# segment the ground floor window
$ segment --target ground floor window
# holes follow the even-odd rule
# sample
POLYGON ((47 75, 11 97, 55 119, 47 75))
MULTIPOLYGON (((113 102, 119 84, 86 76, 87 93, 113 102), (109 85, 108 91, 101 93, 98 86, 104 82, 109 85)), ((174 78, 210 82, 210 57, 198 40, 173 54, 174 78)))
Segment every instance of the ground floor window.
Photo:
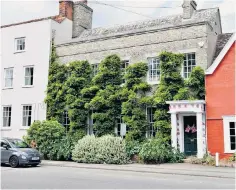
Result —
POLYGON ((65 130, 69 130, 70 122, 68 112, 66 109, 63 113, 63 126, 67 129, 65 130))
POLYGON ((236 117, 234 116, 223 116, 223 120, 224 136, 224 143, 225 153, 232 153, 236 151, 236 117))
POLYGON ((23 119, 22 126, 26 126, 27 127, 31 125, 32 115, 32 105, 24 105, 23 108, 23 119))
POLYGON ((148 135, 146 135, 148 138, 153 137, 155 137, 157 131, 154 126, 154 121, 155 123, 154 117, 154 113, 155 115, 156 108, 152 107, 147 107, 147 112, 146 110, 147 116, 147 120, 149 125, 148 126, 147 132, 146 134, 148 135))
POLYGON ((4 106, 3 109, 3 127, 10 127, 11 125, 11 110, 12 110, 11 106, 4 106))
POLYGON ((122 115, 117 121, 117 127, 115 129, 115 134, 118 136, 125 137, 127 130, 126 124, 125 123, 122 117, 122 115))

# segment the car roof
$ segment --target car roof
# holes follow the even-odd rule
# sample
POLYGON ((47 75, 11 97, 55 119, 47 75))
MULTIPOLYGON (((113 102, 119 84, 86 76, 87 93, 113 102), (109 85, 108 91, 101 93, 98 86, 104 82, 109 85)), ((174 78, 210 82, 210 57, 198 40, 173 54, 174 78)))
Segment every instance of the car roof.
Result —
POLYGON ((22 139, 15 138, 5 137, 0 138, 3 140, 20 140, 22 139))

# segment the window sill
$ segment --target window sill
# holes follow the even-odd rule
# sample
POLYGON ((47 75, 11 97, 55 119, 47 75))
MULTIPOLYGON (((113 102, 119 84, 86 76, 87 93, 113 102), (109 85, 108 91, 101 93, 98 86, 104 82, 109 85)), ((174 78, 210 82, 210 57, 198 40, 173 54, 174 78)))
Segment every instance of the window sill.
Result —
POLYGON ((2 90, 14 89, 12 88, 14 87, 6 87, 2 88, 2 90))
POLYGON ((1 131, 11 131, 13 129, 10 127, 1 127, 1 131))
POLYGON ((19 130, 25 130, 29 129, 30 126, 26 127, 28 126, 22 126, 22 128, 21 126, 19 130))
POLYGON ((22 51, 15 51, 14 54, 22 53, 26 51, 24 50, 20 50, 22 51))
POLYGON ((22 88, 33 88, 35 86, 33 85, 26 85, 22 86, 22 88))
POLYGON ((223 153, 227 154, 236 153, 236 150, 228 150, 223 153))
POLYGON ((152 85, 157 84, 161 83, 159 82, 161 81, 149 81, 148 79, 147 83, 152 85))

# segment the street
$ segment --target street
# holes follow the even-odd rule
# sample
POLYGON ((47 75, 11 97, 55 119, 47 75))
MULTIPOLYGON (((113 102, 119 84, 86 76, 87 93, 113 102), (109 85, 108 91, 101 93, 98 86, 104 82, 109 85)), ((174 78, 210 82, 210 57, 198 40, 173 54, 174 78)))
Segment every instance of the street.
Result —
POLYGON ((110 171, 98 169, 75 168, 69 167, 47 166, 43 165, 38 167, 11 168, 7 166, 1 166, 1 188, 4 189, 109 189, 179 189, 235 189, 235 179, 225 178, 181 175, 149 173, 122 171, 110 171))

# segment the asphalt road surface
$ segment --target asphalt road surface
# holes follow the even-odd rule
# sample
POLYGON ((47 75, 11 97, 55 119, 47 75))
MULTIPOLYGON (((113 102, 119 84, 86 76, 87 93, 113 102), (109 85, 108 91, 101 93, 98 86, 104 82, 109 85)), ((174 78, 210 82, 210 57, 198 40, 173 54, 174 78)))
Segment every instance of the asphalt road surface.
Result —
POLYGON ((1 166, 1 188, 4 189, 235 189, 235 180, 233 179, 209 177, 178 175, 157 174, 133 172, 115 171, 111 171, 95 169, 85 169, 65 167, 46 166, 19 168, 12 168, 5 166, 1 166))

